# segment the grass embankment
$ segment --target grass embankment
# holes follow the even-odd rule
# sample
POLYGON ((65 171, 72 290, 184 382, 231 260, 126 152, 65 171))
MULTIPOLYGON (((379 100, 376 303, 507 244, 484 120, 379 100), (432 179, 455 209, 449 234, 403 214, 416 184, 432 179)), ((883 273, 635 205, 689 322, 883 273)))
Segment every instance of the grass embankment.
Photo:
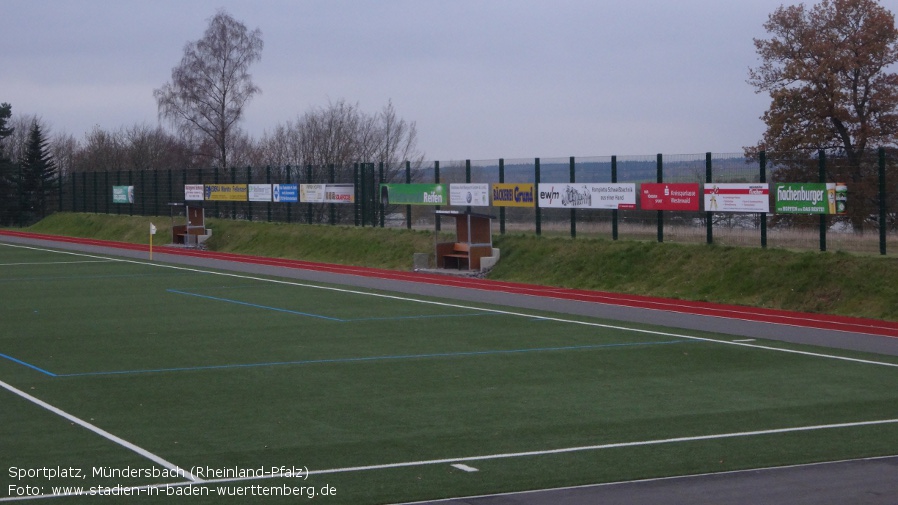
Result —
MULTIPOLYGON (((782 250, 593 239, 560 239, 521 235, 496 236, 493 244, 501 249, 501 261, 489 275, 491 279, 763 307, 894 320, 898 320, 898 258, 862 256, 841 253, 797 252, 782 250)), ((421 231, 207 220, 214 233, 207 245, 217 251, 402 270, 411 268, 413 252, 432 252, 433 234, 421 231)), ((27 229, 36 232, 147 244, 150 220, 158 227, 156 244, 166 244, 171 231, 168 217, 157 218, 58 213, 27 229)))

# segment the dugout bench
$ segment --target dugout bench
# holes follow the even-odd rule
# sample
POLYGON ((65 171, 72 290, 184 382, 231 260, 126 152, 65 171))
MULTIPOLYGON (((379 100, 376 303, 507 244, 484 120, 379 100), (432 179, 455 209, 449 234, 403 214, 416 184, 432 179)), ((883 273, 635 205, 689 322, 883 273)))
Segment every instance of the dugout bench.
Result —
POLYGON ((452 242, 435 243, 435 255, 437 267, 444 269, 453 269, 481 270, 481 258, 493 256, 491 228, 492 216, 467 212, 447 210, 441 210, 434 212, 441 216, 455 217, 456 226, 456 240, 452 242))
POLYGON ((172 225, 172 243, 189 247, 192 246, 197 246, 202 243, 211 236, 212 230, 205 228, 204 208, 197 206, 193 206, 187 205, 185 210, 186 218, 186 225, 172 225))

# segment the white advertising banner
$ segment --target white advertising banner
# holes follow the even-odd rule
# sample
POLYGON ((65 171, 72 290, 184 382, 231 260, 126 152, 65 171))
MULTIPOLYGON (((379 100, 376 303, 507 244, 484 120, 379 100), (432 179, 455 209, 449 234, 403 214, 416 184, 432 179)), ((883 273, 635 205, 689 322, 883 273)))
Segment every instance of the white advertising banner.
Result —
POLYGON ((490 206, 490 183, 474 184, 470 183, 462 184, 453 184, 449 184, 449 204, 453 206, 490 206))
POLYGON ((204 200, 204 184, 194 184, 192 185, 185 185, 184 187, 185 201, 200 201, 204 200))
POLYGON ((634 183, 539 183, 538 188, 538 206, 544 208, 577 208, 600 209, 624 209, 631 210, 636 208, 636 191, 634 183))
POLYGON ((770 212, 769 185, 761 183, 752 184, 738 183, 716 183, 704 185, 704 210, 708 212, 766 213, 770 212))
POLYGON ((353 184, 300 184, 300 201, 304 203, 354 203, 355 190, 353 184))
POLYGON ((272 184, 248 184, 248 201, 255 202, 272 202, 272 184))
POLYGON ((300 202, 307 203, 324 203, 324 192, 325 184, 300 184, 300 202))

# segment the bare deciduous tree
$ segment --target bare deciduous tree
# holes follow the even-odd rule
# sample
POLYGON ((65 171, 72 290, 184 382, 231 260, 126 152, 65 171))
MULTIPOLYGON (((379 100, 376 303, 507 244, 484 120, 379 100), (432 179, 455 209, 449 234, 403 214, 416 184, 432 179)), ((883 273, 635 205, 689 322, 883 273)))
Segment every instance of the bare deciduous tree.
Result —
POLYGON ((161 117, 169 120, 179 131, 197 133, 209 140, 216 147, 216 163, 223 168, 228 167, 230 150, 235 126, 243 116, 245 104, 260 90, 252 81, 249 71, 251 64, 260 59, 263 43, 260 29, 249 31, 243 23, 237 21, 223 11, 219 11, 210 21, 202 39, 187 44, 180 64, 172 69, 172 80, 154 91, 161 117))

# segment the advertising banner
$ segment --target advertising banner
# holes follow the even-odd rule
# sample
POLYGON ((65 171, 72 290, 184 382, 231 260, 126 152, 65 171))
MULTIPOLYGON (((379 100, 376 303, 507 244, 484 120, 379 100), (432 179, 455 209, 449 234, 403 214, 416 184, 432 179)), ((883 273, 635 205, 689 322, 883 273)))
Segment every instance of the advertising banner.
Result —
POLYGON ((204 200, 204 185, 200 184, 196 184, 192 185, 184 185, 184 189, 185 201, 200 201, 204 200))
POLYGON ((324 203, 324 184, 300 184, 300 201, 306 203, 324 203))
POLYGON ((710 212, 759 213, 769 213, 769 185, 760 183, 754 184, 732 183, 716 183, 704 185, 704 210, 710 212))
POLYGON ((775 208, 776 213, 821 214, 844 214, 847 209, 847 185, 843 183, 779 183, 774 186, 776 199, 775 208))
POLYGON ((492 205, 503 207, 535 207, 534 188, 534 183, 494 183, 491 187, 492 205))
POLYGON ((385 205, 448 205, 447 185, 441 184, 381 184, 381 203, 385 205))
POLYGON ((476 184, 449 184, 449 199, 450 205, 457 206, 489 206, 489 199, 490 187, 488 183, 476 184))
POLYGON ((539 206, 545 208, 575 208, 598 209, 627 209, 631 210, 636 208, 636 195, 635 184, 629 183, 562 183, 546 184, 540 183, 539 188, 539 206))
POLYGON ((272 202, 272 185, 268 184, 248 184, 248 200, 252 202, 272 202))
POLYGON ((699 184, 695 183, 642 183, 640 189, 640 205, 642 210, 694 211, 700 211, 699 184))
POLYGON ((298 202, 298 184, 272 184, 272 198, 274 202, 290 203, 294 203, 298 202))
POLYGON ((112 199, 113 203, 118 204, 134 204, 134 186, 112 186, 112 199))
POLYGON ((247 184, 215 184, 211 185, 207 184, 205 187, 205 199, 211 201, 247 201, 247 184))
POLYGON ((324 197, 325 203, 348 203, 350 204, 355 202, 355 186, 352 184, 325 184, 324 197))
POLYGON ((300 201, 306 203, 354 203, 354 196, 355 189, 353 184, 302 184, 300 187, 300 201))

